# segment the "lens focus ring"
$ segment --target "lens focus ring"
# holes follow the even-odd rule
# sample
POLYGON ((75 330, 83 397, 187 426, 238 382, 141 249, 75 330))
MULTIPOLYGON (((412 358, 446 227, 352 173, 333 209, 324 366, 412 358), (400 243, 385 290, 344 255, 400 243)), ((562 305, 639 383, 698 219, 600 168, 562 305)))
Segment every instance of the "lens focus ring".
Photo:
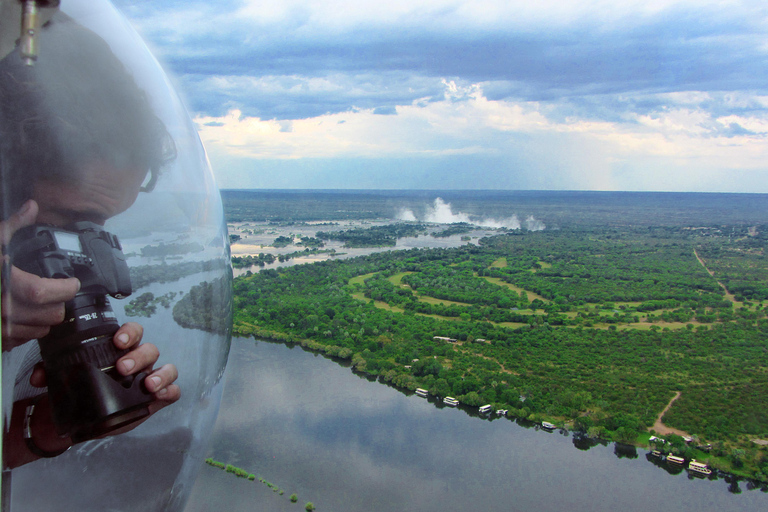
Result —
POLYGON ((119 349, 115 347, 112 341, 112 335, 104 335, 87 340, 84 340, 78 349, 59 353, 57 357, 46 362, 51 368, 63 368, 74 365, 86 363, 94 365, 103 370, 107 368, 113 367, 118 359, 129 351, 126 349, 119 349))

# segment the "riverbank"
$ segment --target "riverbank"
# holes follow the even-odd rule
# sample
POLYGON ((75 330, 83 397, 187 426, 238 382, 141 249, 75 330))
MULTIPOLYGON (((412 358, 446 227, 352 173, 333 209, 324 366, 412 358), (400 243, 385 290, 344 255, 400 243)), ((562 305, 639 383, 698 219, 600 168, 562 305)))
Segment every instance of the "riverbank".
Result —
MULTIPOLYGON (((574 421, 564 418, 537 413, 524 417, 511 413, 505 417, 512 422, 518 420, 540 424, 545 421, 554 424, 558 430, 580 432, 581 436, 594 442, 614 442, 650 450, 654 448, 650 440, 653 435, 660 436, 668 440, 668 445, 657 445, 663 452, 683 456, 689 461, 693 459, 708 464, 714 471, 716 476, 727 478, 731 476, 758 482, 768 483, 768 478, 758 476, 761 469, 759 457, 744 450, 741 458, 736 459, 731 455, 719 455, 712 450, 707 451, 690 446, 682 440, 682 437, 673 433, 664 434, 651 428, 649 432, 641 433, 631 438, 603 429, 578 429, 574 421)), ((252 324, 247 325, 240 323, 235 328, 234 335, 259 339, 279 343, 299 346, 314 353, 324 355, 339 363, 347 364, 357 373, 390 386, 405 394, 412 394, 420 384, 412 379, 396 379, 388 380, 381 375, 366 370, 364 366, 355 364, 354 353, 348 348, 322 344, 314 340, 262 328, 252 324)), ((468 413, 478 408, 464 403, 462 407, 468 413)), ((502 404, 493 404, 493 410, 503 408, 502 404)), ((479 418, 487 418, 487 416, 476 413, 479 418)), ((665 410, 668 410, 673 399, 665 410)))

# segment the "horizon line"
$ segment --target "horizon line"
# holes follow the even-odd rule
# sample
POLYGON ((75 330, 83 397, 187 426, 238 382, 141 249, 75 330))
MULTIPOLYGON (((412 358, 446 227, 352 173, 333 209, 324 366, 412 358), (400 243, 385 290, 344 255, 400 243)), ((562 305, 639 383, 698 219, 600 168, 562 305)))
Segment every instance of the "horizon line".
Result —
POLYGON ((541 189, 431 189, 427 188, 399 189, 377 188, 225 188, 221 187, 219 192, 292 192, 296 193, 305 192, 350 193, 382 192, 391 193, 419 192, 428 193, 548 193, 557 194, 561 193, 628 194, 719 194, 742 195, 768 195, 768 192, 700 191, 667 191, 663 190, 653 191, 623 190, 597 190, 583 189, 563 190, 541 189))

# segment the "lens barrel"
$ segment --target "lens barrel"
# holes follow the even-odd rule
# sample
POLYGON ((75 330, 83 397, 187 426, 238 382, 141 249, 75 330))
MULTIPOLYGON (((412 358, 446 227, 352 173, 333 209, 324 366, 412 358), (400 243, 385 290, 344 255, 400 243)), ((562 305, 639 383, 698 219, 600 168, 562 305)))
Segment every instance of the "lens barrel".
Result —
POLYGON ((153 396, 143 387, 144 373, 127 377, 120 375, 115 368, 116 361, 129 351, 116 348, 111 338, 120 327, 106 295, 93 295, 83 294, 66 303, 66 317, 63 323, 53 327, 47 336, 38 340, 46 372, 46 378, 56 426, 59 435, 69 435, 74 443, 100 436, 150 414, 147 405, 153 401, 153 396))

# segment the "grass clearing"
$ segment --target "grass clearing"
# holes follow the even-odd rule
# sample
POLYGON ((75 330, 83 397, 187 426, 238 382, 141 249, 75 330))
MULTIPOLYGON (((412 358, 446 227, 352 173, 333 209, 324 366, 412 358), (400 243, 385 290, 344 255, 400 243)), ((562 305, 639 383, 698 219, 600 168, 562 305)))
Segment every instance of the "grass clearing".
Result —
POLYGON ((408 285, 401 284, 403 277, 409 274, 413 274, 415 272, 405 271, 407 272, 402 272, 392 275, 386 279, 395 286, 399 286, 404 288, 408 288, 408 285))
POLYGON ((527 296, 528 301, 530 302, 536 299, 538 299, 546 303, 550 302, 549 300, 533 292, 524 289, 506 282, 498 278, 486 276, 481 277, 492 284, 499 286, 505 287, 518 293, 524 292, 527 296))
POLYGON ((490 266, 490 268, 504 268, 508 266, 507 259, 508 258, 503 257, 494 261, 490 266))
POLYGON ((374 276, 377 272, 373 272, 371 273, 365 274, 351 278, 348 282, 351 286, 352 285, 358 284, 363 285, 365 280, 370 278, 374 276))

